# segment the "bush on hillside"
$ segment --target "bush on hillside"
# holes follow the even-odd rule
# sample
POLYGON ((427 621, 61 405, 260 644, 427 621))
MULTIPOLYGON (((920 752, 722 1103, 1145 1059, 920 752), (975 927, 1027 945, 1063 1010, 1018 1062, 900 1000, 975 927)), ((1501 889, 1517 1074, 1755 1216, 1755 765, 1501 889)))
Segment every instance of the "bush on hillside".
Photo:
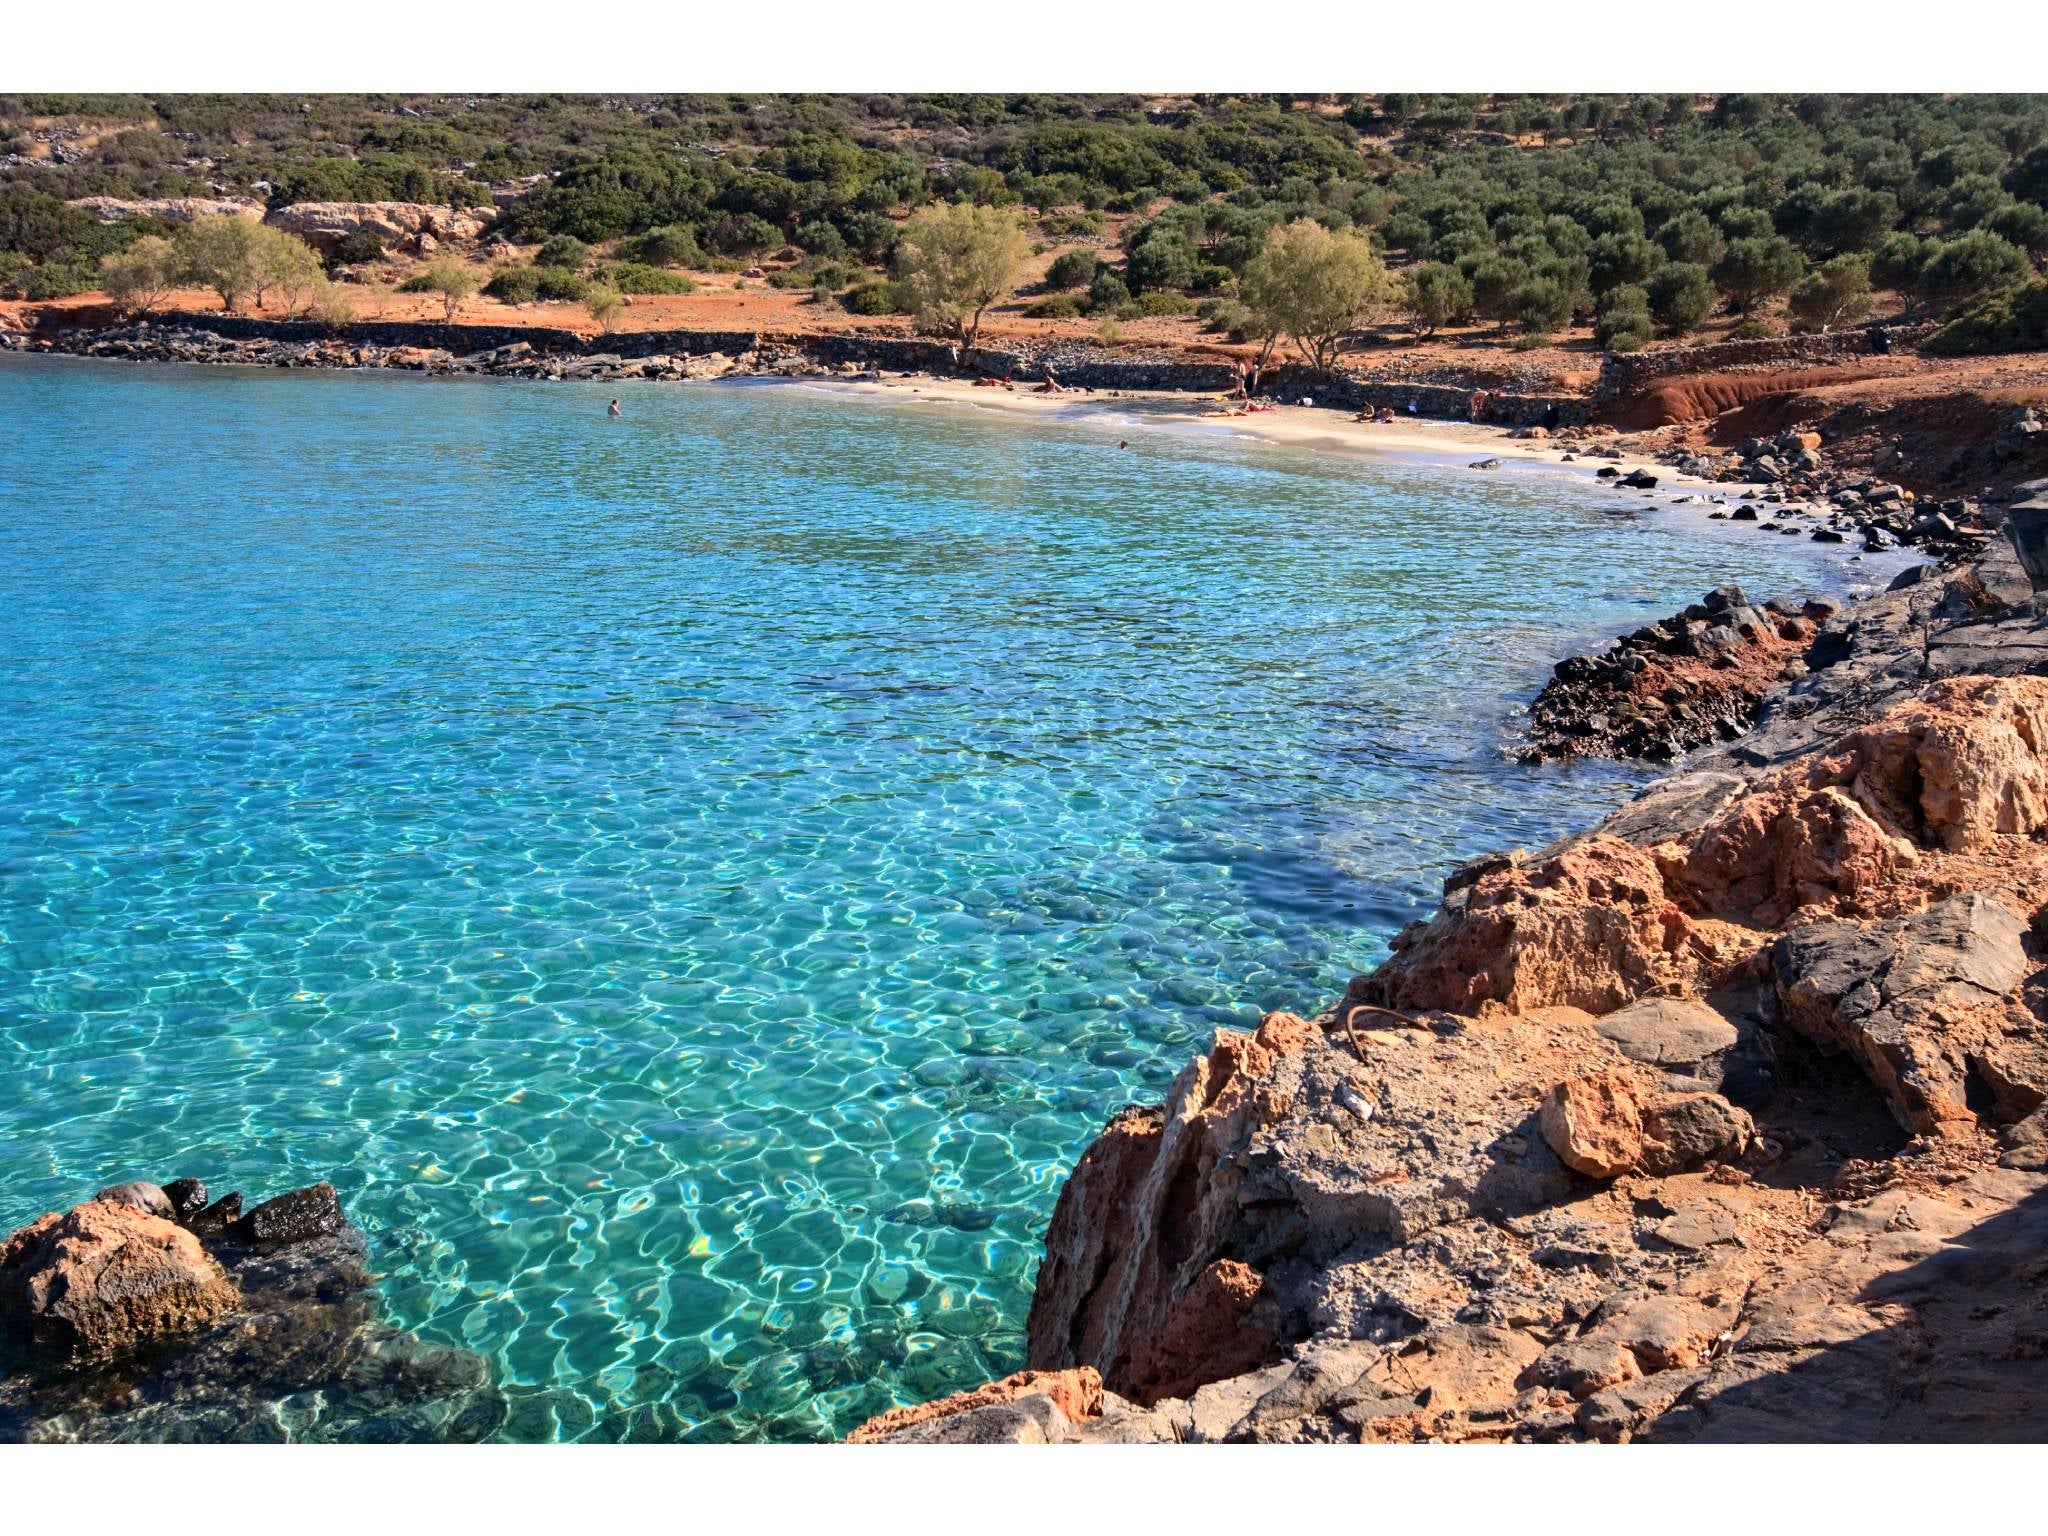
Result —
POLYGON ((1629 352, 1641 350, 1652 338, 1652 328, 1648 296, 1644 288, 1634 285, 1623 285, 1609 290, 1600 298, 1594 330, 1596 342, 1612 352, 1629 352))
POLYGON ((2024 253, 2004 239, 1984 231, 1972 231, 1933 250, 1919 276, 1918 291, 1923 298, 1936 303, 1954 303, 2017 284, 2030 274, 2031 268, 2024 253))
POLYGON ((541 246, 534 259, 534 265, 538 267, 558 267, 578 272, 591 258, 591 250, 585 242, 572 235, 556 234, 548 238, 541 246))
POLYGON ((842 296, 841 302, 850 313, 865 316, 881 316, 907 312, 907 308, 893 283, 885 280, 872 280, 858 285, 842 296))
POLYGON ((1090 283, 1085 303, 1090 312, 1113 312, 1131 302, 1131 295, 1122 278, 1104 268, 1090 283))
POLYGON ((1101 265, 1100 256, 1093 250, 1083 248, 1062 252, 1049 266, 1045 281, 1046 288, 1056 291, 1085 288, 1093 282, 1101 265))
POLYGON ((32 301, 45 301, 69 297, 90 291, 96 286, 97 274, 92 268, 82 263, 44 262, 28 270, 22 285, 25 298, 32 301))
POLYGON ((536 274, 536 294, 539 299, 581 302, 586 298, 590 285, 577 272, 561 267, 538 266, 533 269, 536 274))
POLYGON ((1035 301, 1024 310, 1027 317, 1045 319, 1061 319, 1078 317, 1082 311, 1080 301, 1074 295, 1063 293, 1035 301))
POLYGON ((689 225, 674 224, 655 228, 627 240, 619 247, 622 258, 656 267, 685 267, 703 269, 706 259, 693 229, 689 225))
MULTIPOLYGON (((594 273, 594 278, 623 294, 634 295, 679 295, 695 292, 696 284, 687 276, 637 262, 615 262, 599 266, 594 273)), ((797 286, 811 287, 809 279, 805 277, 797 286)))
POLYGON ((345 265, 367 264, 385 259, 386 251, 382 238, 372 230, 359 229, 341 238, 327 253, 327 264, 330 269, 345 265))
POLYGON ((2048 350, 2048 280, 2039 280, 1986 295, 1960 309, 1943 328, 1922 344, 1922 351, 1942 355, 2048 350))
POLYGON ((484 286, 483 293, 488 297, 510 304, 521 304, 530 302, 537 298, 540 278, 537 270, 531 267, 507 267, 497 271, 484 286))

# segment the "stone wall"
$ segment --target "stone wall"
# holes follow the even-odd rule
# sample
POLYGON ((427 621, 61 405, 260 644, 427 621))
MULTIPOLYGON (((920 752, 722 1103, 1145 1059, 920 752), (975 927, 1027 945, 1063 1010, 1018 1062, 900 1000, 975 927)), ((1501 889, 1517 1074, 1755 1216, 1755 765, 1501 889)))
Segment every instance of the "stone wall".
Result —
MULTIPOLYGON (((1287 367, 1269 375, 1263 392, 1290 403, 1306 398, 1318 405, 1350 410, 1389 408, 1401 417, 1411 414, 1432 419, 1469 420, 1472 390, 1462 386, 1366 380, 1340 375, 1319 379, 1306 369, 1287 367)), ((1558 426, 1584 425, 1591 419, 1591 402, 1581 396, 1522 394, 1489 391, 1485 421, 1494 425, 1521 426, 1544 425, 1550 409, 1556 408, 1558 426)))
POLYGON ((683 330, 622 333, 589 338, 567 328, 464 325, 429 322, 367 322, 331 329, 314 322, 168 311, 153 322, 164 327, 187 326, 234 340, 319 341, 334 337, 359 345, 445 350, 459 357, 525 342, 539 352, 584 355, 606 353, 624 357, 750 353, 760 345, 760 333, 683 330))
MULTIPOLYGON (((1821 334, 1797 335, 1607 356, 1594 394, 1598 402, 1640 389, 1653 379, 1675 375, 1793 364, 1820 364, 1873 354, 1872 328, 1859 328, 1821 334)), ((1931 324, 1882 327, 1894 350, 1910 346, 1935 329, 1931 324)))

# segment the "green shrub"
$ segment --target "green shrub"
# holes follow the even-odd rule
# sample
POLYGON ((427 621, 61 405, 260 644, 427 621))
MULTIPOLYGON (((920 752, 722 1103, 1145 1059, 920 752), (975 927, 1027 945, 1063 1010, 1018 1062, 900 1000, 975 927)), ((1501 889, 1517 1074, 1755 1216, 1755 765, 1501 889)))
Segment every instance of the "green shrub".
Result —
POLYGON ((1749 318, 1732 328, 1728 335, 1728 340, 1743 341, 1769 339, 1777 334, 1775 328, 1768 322, 1759 318, 1749 318))
POLYGON ((1423 336, 1432 336, 1443 325, 1461 323, 1471 318, 1474 305, 1474 290, 1471 282, 1456 266, 1433 262, 1418 266, 1408 273, 1405 291, 1406 308, 1412 325, 1423 336))
POLYGON ((560 267, 536 266, 536 294, 540 299, 582 302, 587 296, 590 285, 576 272, 560 267))
POLYGON ((23 297, 22 290, 28 274, 35 264, 26 254, 15 251, 0 250, 0 296, 13 297, 23 297))
POLYGON ((556 234, 548 238, 541 246, 534 259, 534 265, 538 267, 558 267, 578 272, 589 260, 591 255, 590 247, 583 241, 570 234, 556 234))
POLYGON ((1760 302, 1790 289, 1804 275, 1805 261, 1798 251, 1783 237, 1773 236, 1766 238, 1740 238, 1731 241, 1719 263, 1713 268, 1713 278, 1737 313, 1744 313, 1760 302))
POLYGON ((1130 303, 1131 295, 1123 280, 1114 273, 1105 269, 1099 272, 1092 281, 1087 292, 1086 307, 1090 312, 1113 312, 1130 303))
POLYGON ((386 253, 382 238, 373 231, 360 228, 341 238, 327 254, 327 264, 331 268, 347 265, 367 264, 385 259, 386 253))
MULTIPOLYGON (((616 262, 599 265, 594 274, 596 279, 623 294, 634 295, 667 295, 686 294, 695 291, 696 285, 689 277, 657 267, 635 262, 616 262)), ((797 286, 810 286, 806 280, 797 286)))
POLYGON ((1048 215, 1040 221, 1047 234, 1055 238, 1099 235, 1104 230, 1106 222, 1102 212, 1084 210, 1077 212, 1048 215))
POLYGON ((1516 288, 1510 300, 1510 314, 1521 323, 1525 331, 1533 333, 1553 331, 1571 318, 1573 310, 1573 297, 1564 286, 1551 278, 1537 277, 1525 281, 1516 288))
POLYGON ((68 297, 89 291, 96 286, 96 273, 87 265, 51 261, 39 264, 29 270, 23 283, 24 297, 31 301, 45 301, 68 297))
POLYGON ((1553 339, 1548 333, 1541 331, 1532 331, 1524 334, 1516 339, 1513 345, 1513 350, 1523 352, 1543 349, 1553 345, 1553 339))
POLYGON ((813 220, 800 225, 795 231, 794 242, 810 257, 834 260, 845 257, 848 247, 845 238, 835 226, 823 220, 813 220))
POLYGON ((1879 245, 1872 258, 1870 275, 1875 286, 1900 293, 1911 293, 1916 288, 1930 253, 1928 243, 1910 232, 1900 231, 1887 236, 1879 245))
POLYGON ((2048 280, 2038 280, 1982 296, 1956 312, 1944 327, 1922 344, 1922 350, 1939 355, 2048 350, 2048 280))
POLYGON ((1081 314, 1081 303, 1073 294, 1059 294, 1033 302, 1025 310, 1026 316, 1031 318, 1052 319, 1074 318, 1081 314))
POLYGON ((1652 331, 1648 295, 1644 288, 1636 285, 1622 285, 1608 290, 1599 301, 1594 330, 1596 343, 1611 351, 1628 352, 1641 350, 1651 339, 1652 331))
POLYGON ((418 272, 399 283, 397 292, 408 294, 428 293, 434 291, 434 283, 426 272, 418 272))
POLYGON ((531 267, 507 267, 496 272, 484 286, 483 293, 488 297, 510 304, 521 304, 533 301, 537 297, 540 279, 538 271, 531 267))
POLYGON ((871 280, 855 287, 843 296, 841 302, 850 313, 866 316, 880 316, 907 312, 894 283, 884 280, 871 280))
POLYGON ((703 269, 706 259, 692 227, 681 224, 673 224, 649 230, 622 243, 620 253, 627 260, 657 267, 684 267, 703 269))
POLYGON ((1138 311, 1141 316, 1152 318, 1183 315, 1195 312, 1197 306, 1196 301, 1177 293, 1152 291, 1142 294, 1136 301, 1138 311))
POLYGON ((1857 253, 1843 253, 1813 271, 1794 288, 1787 304, 1796 329, 1804 331, 1825 331, 1835 326, 1851 324, 1864 318, 1872 309, 1873 297, 1869 274, 1869 258, 1857 253))
POLYGON ((1066 251, 1054 259, 1048 269, 1045 282, 1047 288, 1055 291, 1085 288, 1095 280, 1101 265, 1100 258, 1094 250, 1084 248, 1066 251))
POLYGON ((1985 231, 1972 231, 1933 250, 1919 276, 1918 291, 1923 298, 1939 303, 1954 303, 2018 283, 2032 271, 2025 254, 2009 242, 1985 231))
POLYGON ((1236 299, 1216 299, 1203 302, 1198 308, 1198 312, 1206 323, 1205 328, 1211 332, 1223 334, 1233 342, 1247 339, 1254 321, 1252 313, 1246 305, 1236 299))

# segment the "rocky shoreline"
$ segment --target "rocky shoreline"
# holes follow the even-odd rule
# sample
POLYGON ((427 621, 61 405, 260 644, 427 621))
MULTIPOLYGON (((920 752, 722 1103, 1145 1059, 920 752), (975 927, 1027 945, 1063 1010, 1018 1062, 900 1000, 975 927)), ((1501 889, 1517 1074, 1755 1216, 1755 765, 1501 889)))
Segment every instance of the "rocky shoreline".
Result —
POLYGON ((162 1185, 140 1179, 110 1187, 66 1212, 50 1212, 0 1241, 0 1442, 203 1443, 303 1440, 439 1443, 486 1440, 502 1426, 508 1410, 481 1355, 424 1341, 381 1318, 365 1235, 347 1220, 333 1186, 321 1182, 244 1208, 240 1191, 212 1199, 200 1179, 185 1176, 162 1185))
MULTIPOLYGON (((1924 506, 1905 488, 1829 470, 1820 444, 1804 432, 1750 443, 1722 461, 1674 449, 1684 473, 1759 487, 1725 516, 1833 542, 1918 543, 1942 559, 1854 606, 1755 603, 1732 587, 1596 656, 1568 659, 1532 707, 1529 755, 1694 756, 1591 831, 1535 853, 1502 852, 1451 874, 1438 915, 1397 936, 1392 959, 1315 1017, 1276 1012, 1189 1064, 1163 1104, 1122 1110, 1074 1168, 1054 1212, 1029 1324, 1028 1369, 972 1393, 884 1414, 851 1438, 890 1442, 2048 1438, 2048 1108, 2048 609, 1994 533, 2048 486, 1924 506)), ((0 1439, 485 1438, 505 1419, 481 1358, 425 1344, 379 1319, 361 1238, 323 1185, 242 1212, 186 1180, 117 1186, 0 1244, 0 1308, 17 1360, 0 1384, 0 1439), (148 1308, 61 1278, 89 1252, 126 1253, 155 1300, 148 1308)), ((866 372, 801 351, 551 357, 524 340, 468 355, 329 340, 244 339, 154 327, 73 337, 83 355, 589 379, 866 372)), ((1567 429, 1566 452, 1621 458, 1567 429)))
POLYGON ((1771 669, 1750 729, 1700 751, 1592 830, 1537 853, 1502 853, 1452 873, 1438 915, 1398 936, 1390 960, 1314 1018, 1274 1013, 1188 1064, 1163 1104, 1122 1110, 1072 1170, 1052 1219, 1030 1319, 1027 1370, 974 1393, 885 1415, 852 1437, 889 1443, 2048 1440, 2048 863, 2048 609, 2009 553, 1996 548, 1836 612, 1770 610, 1727 590, 1599 669, 1632 677, 1723 627, 1771 669))

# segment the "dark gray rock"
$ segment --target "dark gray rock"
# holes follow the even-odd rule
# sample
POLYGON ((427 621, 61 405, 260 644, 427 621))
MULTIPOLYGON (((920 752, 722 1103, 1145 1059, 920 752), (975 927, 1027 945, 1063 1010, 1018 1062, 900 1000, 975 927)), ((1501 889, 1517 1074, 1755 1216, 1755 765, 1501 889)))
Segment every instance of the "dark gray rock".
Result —
POLYGON ((342 1228, 344 1220, 334 1186, 323 1182, 264 1201, 234 1225, 235 1235, 244 1241, 260 1244, 291 1243, 333 1234, 342 1228))

